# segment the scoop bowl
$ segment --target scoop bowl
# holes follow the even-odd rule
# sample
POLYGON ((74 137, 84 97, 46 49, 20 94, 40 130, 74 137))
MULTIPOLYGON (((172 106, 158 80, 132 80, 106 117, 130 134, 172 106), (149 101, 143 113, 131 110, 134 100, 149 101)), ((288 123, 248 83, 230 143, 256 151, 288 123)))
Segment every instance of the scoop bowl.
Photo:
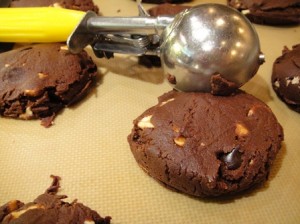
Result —
POLYGON ((259 39, 257 34, 254 28, 245 16, 236 10, 221 4, 204 4, 192 8, 181 13, 176 16, 172 24, 166 28, 162 34, 162 41, 160 51, 160 55, 165 74, 172 85, 175 89, 186 92, 194 91, 207 92, 211 92, 211 80, 213 76, 220 75, 223 79, 240 87, 255 75, 259 67, 264 61, 264 55, 261 53, 259 39))

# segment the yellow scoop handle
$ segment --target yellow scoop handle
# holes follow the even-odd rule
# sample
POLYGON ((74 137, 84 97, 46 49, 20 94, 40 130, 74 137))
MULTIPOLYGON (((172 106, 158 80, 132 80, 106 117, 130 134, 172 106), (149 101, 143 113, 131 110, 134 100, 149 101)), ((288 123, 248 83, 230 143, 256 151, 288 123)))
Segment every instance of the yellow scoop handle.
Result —
POLYGON ((36 7, 34 8, 0 8, 0 42, 20 42, 24 43, 29 42, 62 42, 66 41, 69 36, 79 23, 85 14, 85 12, 79 11, 60 8, 48 7, 36 7))

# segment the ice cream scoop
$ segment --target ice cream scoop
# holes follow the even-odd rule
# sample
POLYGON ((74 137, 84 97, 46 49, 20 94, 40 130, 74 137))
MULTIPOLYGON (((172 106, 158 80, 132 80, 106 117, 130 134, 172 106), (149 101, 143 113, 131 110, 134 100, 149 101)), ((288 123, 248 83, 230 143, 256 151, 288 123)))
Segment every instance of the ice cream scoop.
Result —
POLYGON ((207 92, 211 91, 212 76, 219 75, 227 81, 233 83, 238 87, 242 85, 255 75, 259 67, 264 61, 264 55, 261 53, 259 39, 255 30, 248 20, 241 14, 233 9, 222 5, 210 4, 195 7, 178 15, 174 20, 171 25, 166 28, 162 35, 162 40, 160 48, 160 54, 165 73, 172 79, 173 84, 176 89, 184 91, 202 91, 207 92))
POLYGON ((139 3, 140 16, 134 17, 104 17, 98 16, 93 12, 86 13, 72 10, 52 8, 0 9, 0 41, 15 42, 44 42, 67 41, 70 52, 77 53, 88 45, 91 45, 97 57, 108 56, 114 53, 135 54, 135 55, 150 54, 160 56, 166 76, 171 77, 173 88, 182 91, 196 91, 207 92, 211 91, 211 80, 213 76, 220 75, 224 80, 234 84, 238 87, 242 85, 255 75, 260 64, 264 63, 264 56, 261 52, 259 40, 257 33, 246 17, 236 10, 220 4, 203 4, 184 11, 174 17, 165 16, 157 17, 149 17, 146 12, 139 3))

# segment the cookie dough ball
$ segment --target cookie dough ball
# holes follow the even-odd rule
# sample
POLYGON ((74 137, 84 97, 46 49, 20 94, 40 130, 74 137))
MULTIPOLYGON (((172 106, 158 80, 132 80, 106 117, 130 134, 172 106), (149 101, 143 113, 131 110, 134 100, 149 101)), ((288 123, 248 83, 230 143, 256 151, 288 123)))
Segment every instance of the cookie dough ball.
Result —
POLYGON ((291 25, 300 23, 300 7, 299 0, 286 0, 282 1, 274 0, 228 0, 228 5, 237 9, 241 11, 248 17, 250 21, 260 24, 277 25, 291 25))
POLYGON ((300 113, 300 44, 293 46, 291 50, 286 47, 282 50, 282 56, 278 57, 275 61, 273 65, 272 78, 272 86, 274 90, 279 97, 284 102, 292 109, 300 113))
POLYGON ((267 179, 271 166, 275 159, 276 155, 280 149, 283 138, 283 131, 275 116, 267 105, 249 94, 240 91, 230 96, 214 96, 208 93, 188 93, 172 91, 161 96, 157 105, 147 110, 134 121, 134 126, 128 140, 131 150, 139 166, 151 176, 168 187, 192 196, 205 197, 232 194, 243 191, 263 182, 267 179))
POLYGON ((93 85, 97 72, 97 67, 85 51, 78 54, 74 54, 70 53, 65 45, 57 43, 51 44, 41 44, 28 46, 0 54, 0 115, 7 117, 23 119, 41 119, 43 125, 47 127, 51 125, 54 118, 60 110, 67 106, 69 106, 81 99, 89 90, 93 85))

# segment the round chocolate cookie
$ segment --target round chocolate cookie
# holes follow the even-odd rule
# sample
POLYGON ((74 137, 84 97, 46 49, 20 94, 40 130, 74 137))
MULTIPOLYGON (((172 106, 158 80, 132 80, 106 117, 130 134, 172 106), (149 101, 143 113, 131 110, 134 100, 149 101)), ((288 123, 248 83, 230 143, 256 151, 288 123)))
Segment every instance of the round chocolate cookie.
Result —
MULTIPOLYGON (((190 6, 178 5, 166 3, 150 8, 148 11, 149 15, 155 17, 163 15, 175 15, 186 9, 190 8, 190 6)), ((138 57, 139 61, 138 59, 139 64, 143 65, 149 68, 154 67, 161 67, 161 61, 160 57, 153 55, 145 55, 138 57)))
POLYGON ((57 195, 58 190, 60 186, 59 183, 61 177, 55 176, 51 176, 53 179, 52 185, 47 189, 45 193, 39 196, 32 202, 25 204, 18 200, 13 200, 0 207, 0 224, 51 224, 58 223, 65 224, 69 223, 76 224, 109 224, 111 219, 112 218, 108 216, 103 218, 95 211, 80 203, 76 200, 71 203, 66 202, 61 200, 68 197, 64 195, 57 195))
POLYGON ((300 23, 300 4, 299 0, 286 0, 282 1, 278 0, 227 0, 228 5, 235 8, 239 10, 248 17, 250 21, 260 24, 277 25, 291 25, 300 23))
POLYGON ((33 119, 38 118, 42 119, 42 124, 47 127, 51 125, 54 118, 59 110, 74 103, 79 100, 87 93, 97 74, 97 67, 85 51, 78 54, 72 54, 68 51, 67 46, 57 43, 52 44, 41 44, 28 46, 0 54, 0 115, 8 117, 24 119, 33 119))
POLYGON ((282 56, 278 57, 275 61, 273 65, 272 80, 272 86, 274 90, 280 98, 284 102, 292 109, 300 113, 300 44, 293 46, 291 50, 285 47, 282 52, 282 56))
POLYGON ((168 187, 187 194, 200 197, 217 196, 236 193, 247 189, 266 180, 275 157, 280 149, 283 138, 283 131, 275 116, 267 105, 249 94, 239 91, 235 95, 227 96, 214 96, 208 93, 188 93, 172 91, 161 96, 157 105, 148 109, 134 121, 134 126, 128 140, 131 150, 138 164, 151 176, 168 187))
POLYGON ((46 6, 59 7, 76 10, 85 11, 89 11, 89 10, 93 11, 97 13, 99 12, 99 8, 93 3, 93 0, 79 0, 81 1, 75 0, 36 0, 32 1, 26 0, 12 0, 10 7, 44 7, 46 6))

